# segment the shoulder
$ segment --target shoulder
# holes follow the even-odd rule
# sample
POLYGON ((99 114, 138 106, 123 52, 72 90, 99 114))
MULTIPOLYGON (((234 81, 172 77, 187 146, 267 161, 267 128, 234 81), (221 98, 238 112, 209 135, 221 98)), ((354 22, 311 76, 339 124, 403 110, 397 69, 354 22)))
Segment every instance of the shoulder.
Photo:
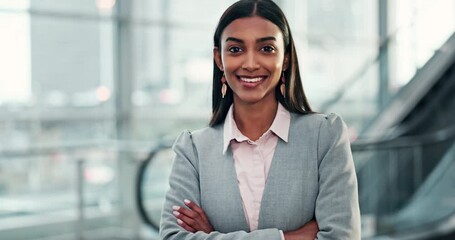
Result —
MULTIPOLYGON (((223 126, 221 126, 221 129, 217 127, 208 127, 192 131, 184 130, 177 138, 173 146, 174 152, 183 156, 189 160, 197 169, 199 164, 199 156, 201 155, 206 156, 206 154, 222 148, 222 140, 223 142, 222 134, 223 126)), ((219 150, 220 153, 223 150, 219 150)))
POLYGON ((348 130, 346 125, 341 116, 334 113, 323 115, 323 119, 319 127, 318 135, 319 149, 324 152, 328 150, 332 146, 349 146, 350 143, 349 138, 348 130))
POLYGON ((306 114, 304 115, 292 113, 291 116, 292 121, 293 125, 297 126, 309 126, 313 128, 338 128, 344 126, 345 124, 341 117, 338 114, 334 113, 327 114, 315 113, 306 114))
POLYGON ((291 127, 293 131, 300 132, 305 131, 307 135, 314 136, 315 139, 318 139, 319 145, 320 146, 333 143, 342 139, 349 139, 348 132, 346 125, 342 118, 338 114, 334 113, 326 114, 312 113, 314 114, 310 114, 302 115, 292 114, 292 121, 291 127))
POLYGON ((203 142, 212 142, 215 140, 220 139, 221 136, 222 138, 223 130, 223 125, 221 124, 214 127, 207 127, 200 129, 192 131, 191 134, 194 141, 198 143, 203 142))
POLYGON ((321 132, 325 131, 330 133, 330 135, 334 135, 347 134, 347 127, 341 116, 335 113, 331 113, 329 114, 324 116, 324 120, 321 125, 320 130, 321 132))
POLYGON ((210 143, 217 140, 222 139, 223 126, 221 125, 217 125, 219 126, 211 127, 207 127, 191 131, 189 130, 184 130, 177 138, 176 143, 198 145, 208 143, 210 143))

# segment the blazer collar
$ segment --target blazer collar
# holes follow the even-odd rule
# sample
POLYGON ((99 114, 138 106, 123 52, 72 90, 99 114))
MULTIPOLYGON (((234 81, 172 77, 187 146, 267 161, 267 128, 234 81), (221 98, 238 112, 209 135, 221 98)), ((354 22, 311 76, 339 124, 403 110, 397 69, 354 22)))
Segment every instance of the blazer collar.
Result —
MULTIPOLYGON (((242 134, 238 128, 233 115, 233 103, 230 107, 224 122, 223 131, 223 154, 224 156, 229 146, 231 141, 234 140, 241 142, 242 141, 248 140, 248 138, 242 134)), ((290 112, 286 109, 278 102, 278 107, 276 115, 272 124, 268 131, 271 131, 285 142, 288 142, 290 124, 291 120, 290 112)))

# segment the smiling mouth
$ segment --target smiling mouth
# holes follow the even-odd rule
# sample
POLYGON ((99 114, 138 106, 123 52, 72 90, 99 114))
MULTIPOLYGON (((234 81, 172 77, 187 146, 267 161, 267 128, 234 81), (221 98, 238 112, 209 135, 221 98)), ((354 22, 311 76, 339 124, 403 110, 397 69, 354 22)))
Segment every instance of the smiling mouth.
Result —
POLYGON ((248 83, 256 83, 261 81, 267 78, 264 76, 251 77, 241 76, 237 77, 242 81, 248 83))

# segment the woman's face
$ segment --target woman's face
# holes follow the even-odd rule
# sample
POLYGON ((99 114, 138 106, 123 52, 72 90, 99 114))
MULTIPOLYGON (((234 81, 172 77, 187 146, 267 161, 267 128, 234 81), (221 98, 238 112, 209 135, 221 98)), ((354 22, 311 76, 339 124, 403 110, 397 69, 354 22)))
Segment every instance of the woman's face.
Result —
POLYGON ((279 82, 282 72, 287 66, 288 58, 285 54, 284 42, 282 33, 276 25, 265 19, 257 16, 244 18, 236 19, 225 28, 221 36, 221 49, 214 48, 214 54, 215 60, 220 70, 224 72, 227 82, 234 94, 234 103, 239 104, 254 104, 260 102, 267 103, 271 101, 276 101, 275 94, 275 88, 279 82))

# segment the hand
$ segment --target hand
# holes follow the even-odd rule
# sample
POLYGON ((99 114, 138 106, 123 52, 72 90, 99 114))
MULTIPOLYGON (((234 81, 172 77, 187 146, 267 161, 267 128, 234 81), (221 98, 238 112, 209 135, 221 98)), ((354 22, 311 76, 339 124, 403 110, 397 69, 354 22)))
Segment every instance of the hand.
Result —
POLYGON ((313 219, 300 228, 296 230, 287 232, 284 233, 284 236, 285 240, 312 240, 316 239, 319 229, 316 220, 313 219))
POLYGON ((173 206, 173 215, 177 217, 177 222, 181 227, 190 232, 194 233, 198 231, 202 231, 206 233, 209 233, 213 231, 213 228, 208 219, 205 213, 202 208, 201 208, 196 204, 186 199, 185 198, 184 203, 189 209, 182 207, 177 206, 173 206))

